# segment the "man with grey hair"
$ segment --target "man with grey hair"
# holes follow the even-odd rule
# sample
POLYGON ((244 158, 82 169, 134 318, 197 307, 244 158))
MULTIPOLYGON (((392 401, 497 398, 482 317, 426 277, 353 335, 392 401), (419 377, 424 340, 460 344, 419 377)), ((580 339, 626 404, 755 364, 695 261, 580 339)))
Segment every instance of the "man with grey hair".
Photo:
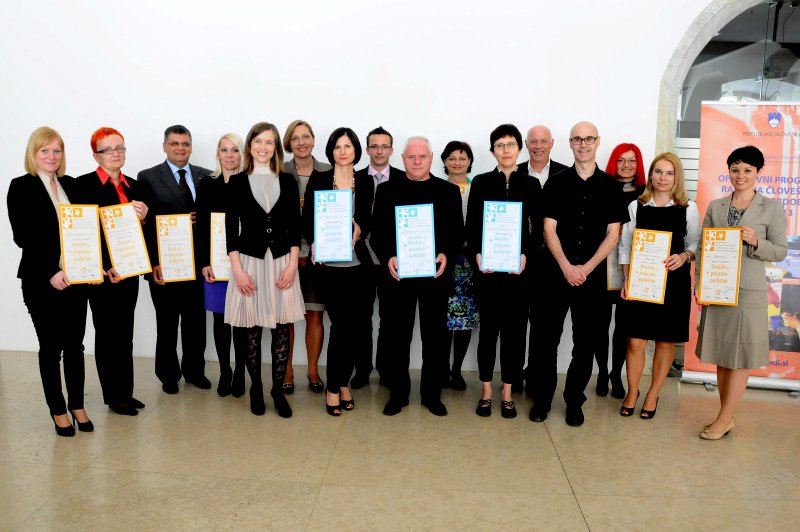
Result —
POLYGON ((457 186, 429 174, 433 159, 430 142, 423 137, 410 137, 406 143, 402 156, 406 173, 402 179, 392 179, 377 188, 373 215, 372 246, 384 268, 385 298, 387 303, 386 322, 388 341, 387 365, 390 397, 382 413, 390 416, 398 414, 409 402, 411 384, 409 375, 410 353, 416 310, 419 302, 420 329, 422 344, 421 401, 434 415, 445 416, 448 410, 441 401, 442 381, 449 364, 449 343, 447 339, 447 320, 448 284, 451 260, 462 246, 464 233, 460 191, 457 186), (433 204, 436 273, 434 277, 401 278, 398 273, 395 206, 433 204))
POLYGON ((607 331, 607 325, 596 318, 597 306, 604 304, 606 293, 606 258, 618 241, 621 223, 629 221, 621 196, 621 191, 612 178, 598 168, 596 161, 596 150, 601 141, 597 129, 591 122, 580 122, 571 129, 569 141, 576 163, 546 183, 544 190, 544 234, 550 257, 543 267, 544 272, 539 282, 541 292, 538 299, 545 306, 536 336, 532 370, 530 374, 534 403, 528 418, 535 422, 543 422, 547 417, 556 388, 558 348, 567 311, 571 311, 573 349, 563 394, 566 405, 566 422, 571 426, 580 426, 585 421, 581 405, 587 400, 584 391, 591 377, 594 353, 607 331))

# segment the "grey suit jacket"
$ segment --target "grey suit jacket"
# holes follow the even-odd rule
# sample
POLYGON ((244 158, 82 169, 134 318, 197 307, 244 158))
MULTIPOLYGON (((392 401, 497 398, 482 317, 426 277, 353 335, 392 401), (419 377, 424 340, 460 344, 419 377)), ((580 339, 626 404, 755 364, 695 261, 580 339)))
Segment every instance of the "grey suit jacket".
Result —
MULTIPOLYGON (((195 209, 187 205, 179 186, 169 166, 166 161, 158 165, 140 172, 137 177, 137 181, 145 188, 150 199, 148 203, 149 211, 143 229, 152 265, 159 265, 155 227, 155 215, 186 214, 195 209)), ((200 180, 206 177, 212 172, 208 169, 190 164, 190 170, 195 191, 195 200, 199 186, 200 180)))
MULTIPOLYGON (((302 202, 308 182, 310 176, 297 176, 296 167, 294 159, 284 162, 284 171, 293 175, 297 181, 299 190, 300 197, 302 202)), ((333 167, 330 164, 318 161, 317 159, 312 156, 313 164, 313 172, 321 172, 329 170, 333 167)))
MULTIPOLYGON (((757 193, 741 219, 740 225, 754 229, 758 236, 758 248, 743 243, 744 248, 742 256, 741 270, 739 286, 741 289, 766 291, 767 287, 764 262, 778 262, 786 257, 788 248, 786 235, 788 222, 782 205, 776 201, 757 193)), ((703 228, 720 227, 728 227, 727 216, 732 196, 726 196, 712 201, 708 206, 703 223, 703 228)), ((700 261, 696 267, 697 278, 699 278, 700 261)))

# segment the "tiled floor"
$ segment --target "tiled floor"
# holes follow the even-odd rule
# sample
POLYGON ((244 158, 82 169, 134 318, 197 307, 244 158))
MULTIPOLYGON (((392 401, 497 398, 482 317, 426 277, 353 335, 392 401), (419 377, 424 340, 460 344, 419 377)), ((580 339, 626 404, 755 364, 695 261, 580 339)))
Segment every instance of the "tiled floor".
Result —
MULTIPOLYGON (((324 414, 323 399, 301 385, 290 401, 296 414, 289 420, 278 418, 268 398, 267 415, 258 418, 249 413, 247 396, 236 399, 182 385, 179 395, 164 395, 152 372, 152 359, 136 359, 136 396, 148 405, 137 418, 120 417, 103 407, 92 357, 87 357, 87 407, 97 431, 65 439, 55 436, 43 399, 35 354, 0 351, 0 530, 352 530, 435 529, 462 530, 799 530, 800 400, 790 400, 785 392, 748 390, 733 433, 718 442, 701 441, 696 434, 715 412, 717 395, 670 378, 661 399, 657 419, 646 421, 618 416, 619 400, 588 395, 585 426, 575 429, 563 423, 564 405, 558 398, 549 419, 541 425, 527 421, 530 399, 517 397, 520 416, 512 421, 501 418, 497 409, 488 420, 473 414, 479 391, 476 373, 468 373, 468 391, 443 393, 450 413, 445 419, 432 416, 412 395, 412 405, 391 419, 380 414, 388 393, 373 380, 371 388, 355 391, 356 409, 335 419, 324 414)), ((217 365, 209 362, 206 372, 216 385, 217 365)))

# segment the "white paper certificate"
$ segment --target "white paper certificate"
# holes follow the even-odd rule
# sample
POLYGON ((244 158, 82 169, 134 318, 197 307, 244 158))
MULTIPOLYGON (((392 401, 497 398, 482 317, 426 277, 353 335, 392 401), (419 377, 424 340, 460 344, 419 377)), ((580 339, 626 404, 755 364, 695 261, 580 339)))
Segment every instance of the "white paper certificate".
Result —
POLYGON ((325 191, 314 191, 314 262, 347 262, 352 260, 352 192, 348 190, 329 190, 325 191))
POLYGON ((164 281, 169 282, 195 280, 195 274, 191 215, 185 214, 156 216, 159 260, 164 281))
POLYGON ((607 264, 607 290, 620 290, 623 285, 623 276, 618 262, 619 254, 618 247, 615 247, 609 255, 606 262, 607 264))
POLYGON ((698 296, 698 301, 702 304, 713 304, 734 306, 738 304, 738 294, 742 246, 741 228, 703 228, 702 252, 698 296))
POLYGON ((210 260, 215 280, 220 281, 225 281, 230 279, 231 275, 231 268, 230 259, 227 252, 227 248, 225 218, 225 213, 212 212, 210 215, 210 260))
POLYGON ((521 265, 522 202, 504 202, 484 201, 483 232, 481 259, 481 266, 483 270, 502 272, 520 272, 521 265))
POLYGON ((100 233, 98 221, 98 205, 59 204, 58 208, 60 223, 60 230, 62 269, 71 284, 102 282, 103 278, 102 261, 100 242, 100 233))
POLYGON ((436 272, 433 204, 395 206, 396 239, 397 245, 398 275, 402 278, 423 277, 434 277, 436 272))
POLYGON ((152 271, 142 232, 141 225, 132 204, 128 203, 100 208, 100 214, 105 238, 112 264, 116 272, 123 278, 144 274, 152 271))
POLYGON ((660 304, 663 304, 668 271, 664 261, 669 257, 672 233, 662 231, 635 229, 633 234, 627 293, 627 299, 660 304))

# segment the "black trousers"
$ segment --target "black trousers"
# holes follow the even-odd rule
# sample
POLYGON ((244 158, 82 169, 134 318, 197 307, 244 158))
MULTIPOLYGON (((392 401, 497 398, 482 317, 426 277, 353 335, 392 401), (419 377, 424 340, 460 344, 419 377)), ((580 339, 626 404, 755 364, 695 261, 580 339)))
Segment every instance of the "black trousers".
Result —
POLYGON ((150 291, 156 313, 157 327, 157 337, 155 359, 155 374, 162 383, 177 383, 182 375, 191 380, 204 375, 204 355, 206 344, 206 325, 203 288, 201 280, 167 283, 163 286, 150 281, 150 291), (179 363, 177 349, 178 329, 180 325, 183 357, 179 363))
POLYGON ((342 267, 323 266, 322 271, 323 298, 330 322, 330 328, 327 352, 327 374, 328 390, 333 393, 339 393, 340 387, 348 387, 357 360, 371 359, 372 347, 372 311, 375 289, 370 279, 372 265, 360 266, 342 267))
POLYGON ((499 272, 487 274, 481 273, 478 279, 478 302, 481 319, 477 354, 480 381, 485 382, 492 382, 497 352, 497 341, 499 336, 501 342, 500 351, 501 379, 503 383, 512 384, 521 380, 525 354, 526 333, 528 320, 528 275, 515 275, 499 272))
POLYGON ((132 397, 134 380, 133 355, 134 315, 139 291, 139 276, 134 276, 123 280, 115 284, 106 280, 100 285, 88 285, 89 300, 95 332, 95 360, 105 405, 126 402, 132 397))
POLYGON ((378 265, 364 265, 363 275, 369 286, 368 291, 370 295, 370 347, 368 352, 357 355, 355 362, 355 370, 358 375, 369 375, 373 369, 377 369, 379 375, 386 375, 387 367, 387 343, 388 335, 384 321, 385 314, 389 304, 386 300, 385 291, 387 281, 386 266, 378 265), (379 324, 377 343, 375 351, 375 363, 373 367, 373 330, 371 318, 376 298, 378 302, 379 324))
POLYGON ((550 410, 557 383, 557 368, 558 348, 567 311, 571 311, 573 348, 563 396, 568 406, 580 406, 587 400, 584 391, 591 377, 594 354, 607 339, 607 324, 597 317, 597 310, 606 304, 605 283, 605 268, 599 268, 592 272, 582 286, 573 287, 568 284, 559 270, 553 268, 541 284, 543 293, 537 313, 539 322, 534 339, 536 347, 529 371, 531 390, 536 408, 546 412, 550 410))
POLYGON ((85 331, 87 311, 86 285, 73 285, 63 290, 56 290, 48 282, 38 282, 22 281, 23 299, 32 320, 39 344, 38 356, 40 373, 46 401, 51 415, 65 415, 68 409, 77 410, 84 408, 84 380, 85 376, 83 339, 85 331), (66 403, 62 394, 61 367, 62 352, 63 354, 64 378, 68 397, 66 403))
POLYGON ((442 382, 449 369, 449 351, 447 323, 447 304, 448 300, 447 281, 450 275, 446 272, 438 278, 415 278, 398 281, 391 277, 387 269, 385 287, 387 342, 387 370, 390 387, 390 401, 402 403, 406 402, 410 395, 410 378, 409 371, 411 343, 417 306, 419 301, 420 327, 422 346, 422 365, 420 393, 424 402, 434 402, 440 400, 442 382))

